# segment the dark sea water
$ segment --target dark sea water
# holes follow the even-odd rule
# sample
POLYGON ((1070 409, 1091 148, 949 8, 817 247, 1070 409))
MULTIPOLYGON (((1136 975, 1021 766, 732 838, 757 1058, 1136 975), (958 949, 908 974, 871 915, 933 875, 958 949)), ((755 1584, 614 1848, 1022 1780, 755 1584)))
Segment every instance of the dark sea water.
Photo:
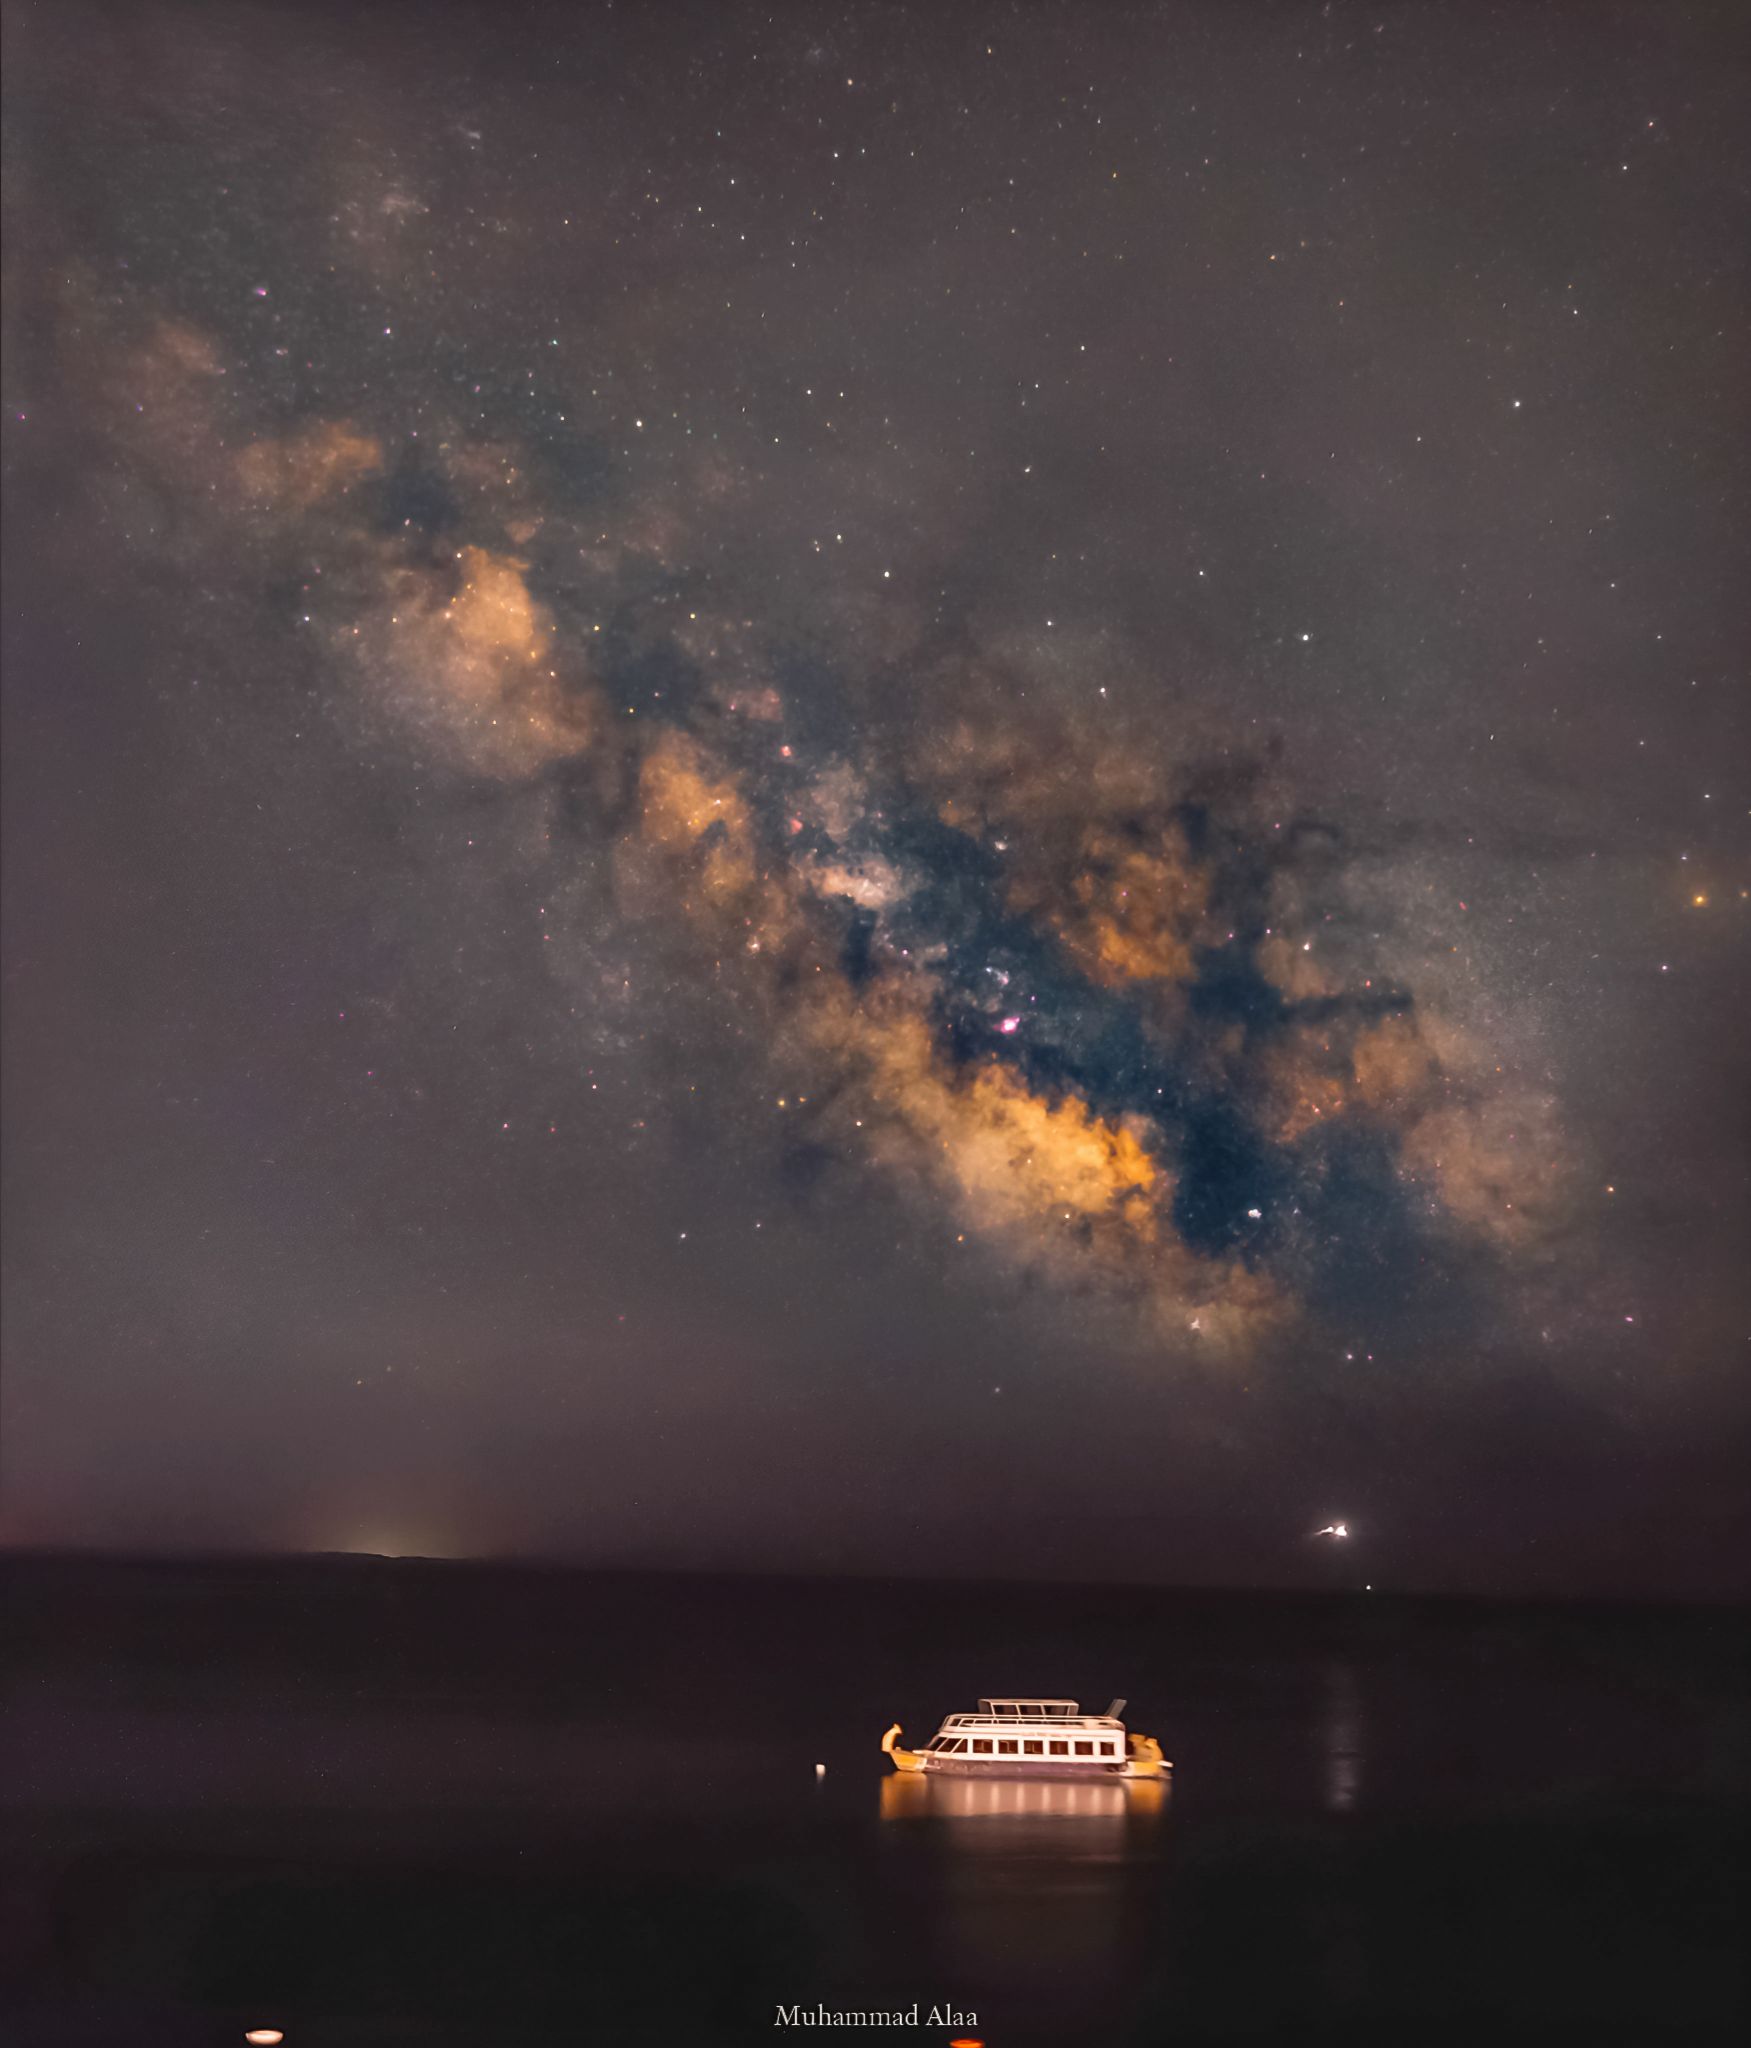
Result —
POLYGON ((1639 2042, 1732 2039, 1747 2017, 1743 1935, 1748 1794, 1743 1614, 1072 1589, 686 1579, 363 1561, 182 1566, 31 1560, 5 1565, 0 1733, 0 2036, 15 2043, 237 2044, 249 2027, 280 2027, 288 2044, 734 2043, 813 2039, 1046 2044, 1189 2042, 1639 2042), (942 1714, 1002 1691, 1075 1696, 1096 1710, 1117 1693, 1177 1765, 1164 1799, 1111 1786, 934 1788, 897 1781, 877 1748, 891 1720, 922 1740, 942 1714), (779 2007, 908 2011, 916 2028, 780 2027, 779 2007), (930 2026, 933 2005, 973 2018, 930 2026))

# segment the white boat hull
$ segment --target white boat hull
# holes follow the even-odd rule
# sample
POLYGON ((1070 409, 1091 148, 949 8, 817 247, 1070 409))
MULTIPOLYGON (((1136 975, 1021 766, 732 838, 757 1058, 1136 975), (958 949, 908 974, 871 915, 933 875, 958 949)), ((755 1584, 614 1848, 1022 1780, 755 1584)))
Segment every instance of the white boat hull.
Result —
POLYGON ((1089 1760, 1061 1761, 1006 1759, 991 1761, 938 1756, 919 1752, 917 1774, 987 1779, 1110 1780, 1160 1775, 1160 1766, 1146 1770, 1135 1768, 1131 1760, 1102 1762, 1089 1760))

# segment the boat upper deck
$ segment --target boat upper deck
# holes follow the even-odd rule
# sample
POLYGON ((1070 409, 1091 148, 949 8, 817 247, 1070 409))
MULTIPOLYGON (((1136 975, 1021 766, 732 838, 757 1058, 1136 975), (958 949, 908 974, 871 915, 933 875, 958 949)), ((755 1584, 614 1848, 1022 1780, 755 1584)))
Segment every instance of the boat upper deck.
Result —
POLYGON ((1019 1727, 1032 1730, 1045 1729, 1061 1732, 1067 1728, 1114 1728, 1122 1725, 1117 1718, 1127 1702, 1115 1699, 1104 1714, 1084 1714, 1075 1700, 1060 1699, 981 1698, 977 1713, 946 1715, 941 1725, 943 1730, 996 1729, 1011 1733, 1019 1727))

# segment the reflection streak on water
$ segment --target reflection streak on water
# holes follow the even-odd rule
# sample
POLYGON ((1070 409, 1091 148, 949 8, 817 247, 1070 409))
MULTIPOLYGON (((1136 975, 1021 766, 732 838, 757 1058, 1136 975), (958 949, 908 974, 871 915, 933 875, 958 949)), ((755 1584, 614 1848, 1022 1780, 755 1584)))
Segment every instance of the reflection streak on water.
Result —
POLYGON ((1325 1698, 1321 1732, 1324 1760, 1324 1791, 1326 1808, 1333 1813, 1348 1813, 1354 1810, 1360 1790, 1364 1752, 1364 1728, 1361 1697, 1353 1668, 1346 1662, 1328 1662, 1323 1673, 1325 1698))
MULTIPOLYGON (((931 1818, 952 1821, 1013 1818, 1054 1818, 1069 1821, 1114 1823, 1121 1836, 1127 1816, 1155 1815, 1163 1809, 1167 1794, 1166 1780, 1109 1781, 988 1778, 969 1775, 893 1773, 882 1780, 881 1813, 884 1821, 931 1818)), ((1073 1831, 1079 1840, 1087 1840, 1087 1828, 1073 1831)))
POLYGON ((969 1984, 1001 1983, 1011 1990, 1025 1984, 1042 1993, 1066 1982, 1110 1982, 1125 1952, 1126 1900, 1137 1870, 1148 1861, 1169 1791, 1165 1781, 1064 1781, 928 1774, 893 1774, 881 1783, 881 1822, 923 1824, 894 1828, 894 1841, 916 1855, 915 1881, 926 1896, 944 1970, 969 1984))

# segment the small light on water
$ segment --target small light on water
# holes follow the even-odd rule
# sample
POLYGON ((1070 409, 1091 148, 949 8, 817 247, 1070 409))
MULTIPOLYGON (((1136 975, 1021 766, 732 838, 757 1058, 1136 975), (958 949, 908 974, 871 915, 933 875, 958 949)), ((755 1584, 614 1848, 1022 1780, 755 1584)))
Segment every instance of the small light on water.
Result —
POLYGON ((275 2028, 259 2028, 247 2031, 244 2037, 246 2042, 255 2044, 255 2048, 276 2048, 285 2038, 283 2031, 275 2028))
POLYGON ((824 1778, 826 1771, 826 1767, 824 1763, 817 1763, 814 1767, 815 1773, 817 1780, 824 1778))

